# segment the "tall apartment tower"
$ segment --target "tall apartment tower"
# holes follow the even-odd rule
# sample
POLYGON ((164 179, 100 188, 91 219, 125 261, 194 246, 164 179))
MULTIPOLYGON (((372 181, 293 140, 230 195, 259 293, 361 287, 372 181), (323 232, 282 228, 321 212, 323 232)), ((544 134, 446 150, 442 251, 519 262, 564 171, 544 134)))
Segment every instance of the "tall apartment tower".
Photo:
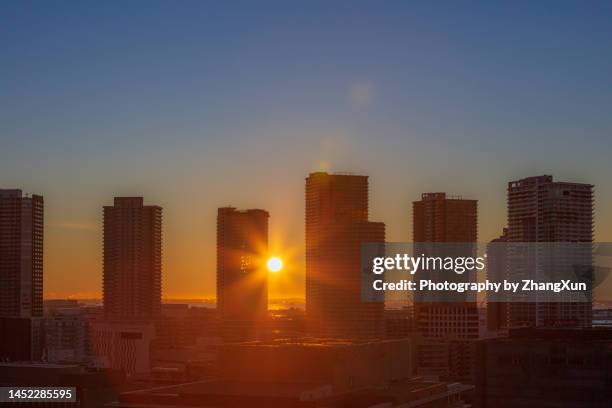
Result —
POLYGON ((0 189, 0 317, 14 317, 18 318, 41 317, 43 313, 43 226, 44 204, 43 197, 38 195, 23 196, 21 190, 13 189, 0 189))
POLYGON ((114 197, 114 206, 105 206, 103 210, 104 221, 103 254, 103 290, 104 312, 106 319, 119 321, 154 320, 159 317, 161 309, 162 236, 162 208, 154 205, 143 205, 143 197, 114 197))
MULTIPOLYGON (((424 300, 417 292, 414 303, 414 310, 416 329, 420 336, 417 346, 417 374, 434 375, 445 380, 472 383, 475 376, 475 341, 479 336, 479 321, 477 303, 469 297, 452 300, 446 296, 458 297, 456 293, 442 295, 440 300, 438 296, 424 300)), ((413 202, 413 238, 416 256, 424 252, 427 256, 475 257, 477 236, 477 201, 448 196, 444 193, 424 193, 419 201, 413 202)), ((474 279, 468 272, 461 275, 437 271, 422 271, 424 279, 465 281, 474 279)))
POLYGON ((22 191, 17 189, 0 189, 0 361, 39 360, 42 354, 43 304, 43 226, 44 206, 43 197, 38 195, 23 196, 22 191))
MULTIPOLYGON (((420 243, 451 243, 462 244, 477 243, 477 201, 464 199, 457 197, 447 197, 445 193, 424 193, 419 201, 413 202, 413 240, 417 246, 420 243)), ((429 338, 445 338, 468 339, 478 338, 479 333, 477 304, 473 302, 415 302, 415 315, 417 327, 422 336, 429 338)), ((466 244, 464 249, 469 252, 476 248, 466 244)), ((462 256, 474 256, 474 253, 467 253, 462 256)))
POLYGON ((362 176, 316 172, 310 174, 306 179, 305 203, 306 213, 305 225, 306 241, 306 311, 309 328, 312 334, 322 337, 341 338, 377 338, 382 336, 384 328, 384 302, 363 302, 361 296, 361 248, 363 243, 372 242, 385 243, 385 223, 368 221, 368 176, 362 176))
POLYGON ((217 223, 217 307, 222 320, 223 336, 227 341, 241 341, 260 337, 268 313, 268 292, 266 262, 268 251, 268 226, 269 212, 259 209, 252 209, 240 211, 232 207, 218 208, 217 223))
MULTIPOLYGON (((582 243, 578 249, 583 248, 583 258, 585 263, 591 263, 591 251, 589 243, 593 243, 593 185, 587 184, 554 181, 551 175, 543 175, 509 182, 507 190, 508 220, 508 242, 548 243, 582 243)), ((590 326, 592 315, 592 294, 591 301, 576 303, 569 302, 537 303, 510 303, 509 308, 509 327, 528 326, 590 326)))

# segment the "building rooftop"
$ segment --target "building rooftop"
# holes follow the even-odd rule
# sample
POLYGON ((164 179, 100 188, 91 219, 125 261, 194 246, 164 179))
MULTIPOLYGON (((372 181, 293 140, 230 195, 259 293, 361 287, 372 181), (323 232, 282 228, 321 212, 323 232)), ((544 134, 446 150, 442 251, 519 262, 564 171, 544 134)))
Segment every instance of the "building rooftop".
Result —
POLYGON ((422 377, 415 377, 393 384, 383 389, 373 388, 334 395, 329 385, 306 382, 301 383, 293 382, 272 383, 256 382, 224 381, 217 380, 196 382, 125 392, 120 395, 120 402, 109 404, 108 407, 131 407, 166 408, 186 406, 217 407, 251 406, 252 404, 264 406, 312 406, 300 404, 322 399, 328 402, 330 407, 343 406, 360 407, 368 407, 380 404, 401 408, 420 407, 436 401, 441 401, 461 394, 474 388, 473 386, 456 383, 452 384, 426 380, 422 377))
POLYGON ((498 338, 495 340, 507 340, 511 341, 515 339, 542 340, 554 340, 577 341, 612 341, 612 328, 606 327, 593 327, 587 328, 571 327, 567 328, 559 327, 539 327, 537 328, 527 328, 511 329, 509 332, 509 338, 498 338))
POLYGON ((0 362, 0 367, 21 368, 26 368, 49 369, 63 369, 77 368, 81 367, 77 364, 62 364, 41 362, 23 361, 17 361, 15 362, 0 362))

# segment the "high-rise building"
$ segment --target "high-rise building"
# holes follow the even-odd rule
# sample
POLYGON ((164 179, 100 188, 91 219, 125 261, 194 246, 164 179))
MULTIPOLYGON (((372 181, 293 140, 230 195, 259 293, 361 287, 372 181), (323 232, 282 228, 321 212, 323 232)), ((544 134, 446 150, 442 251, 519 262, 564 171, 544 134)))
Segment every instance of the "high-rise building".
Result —
MULTIPOLYGON (((425 375, 432 375, 442 379, 472 383, 475 376, 474 369, 474 342, 479 336, 479 320, 477 304, 472 298, 458 298, 455 294, 442 294, 440 298, 428 299, 416 295, 414 303, 415 323, 420 340, 417 346, 417 373, 425 375)), ((476 252, 477 230, 477 201, 448 196, 444 193, 424 193, 419 201, 413 202, 413 236, 415 255, 425 253, 429 256, 474 257, 476 252)), ((428 274, 424 279, 465 281, 474 279, 470 273, 449 276, 443 272, 433 270, 421 272, 428 274)))
POLYGON ((23 196, 21 190, 13 189, 0 189, 0 317, 17 317, 26 318, 43 316, 43 218, 44 206, 43 197, 38 195, 23 196))
MULTIPOLYGON (((424 193, 420 201, 413 202, 413 240, 416 245, 423 243, 456 244, 459 251, 466 252, 462 256, 474 256, 475 247, 468 244, 477 242, 477 201, 465 199, 458 197, 447 197, 445 193, 424 193)), ((473 339, 478 337, 478 314, 476 302, 416 302, 415 307, 415 314, 417 329, 424 337, 437 338, 473 339)), ((442 251, 455 251, 454 247, 441 245, 435 250, 442 251)))
POLYGON ((445 193, 423 193, 420 201, 413 202, 413 242, 446 243, 469 243, 477 241, 477 200, 464 199, 460 197, 452 196, 447 197, 445 193))
POLYGON ((161 305, 162 240, 162 208, 154 205, 143 205, 143 197, 115 197, 113 206, 104 206, 103 294, 105 319, 110 320, 153 320, 160 316, 161 305))
POLYGON ((232 207, 218 208, 217 225, 217 305, 223 324, 223 335, 226 340, 237 341, 259 337, 267 316, 268 298, 267 271, 265 267, 268 251, 268 224, 269 212, 259 209, 252 209, 240 211, 232 207))
POLYGON ((307 176, 305 197, 306 205, 306 309, 309 330, 316 335, 324 337, 347 338, 375 338, 384 336, 384 302, 365 302, 361 297, 361 252, 363 243, 385 243, 385 223, 368 221, 368 177, 364 176, 315 172, 307 176))
MULTIPOLYGON (((588 184, 553 181, 553 176, 543 175, 509 182, 507 190, 508 220, 508 242, 532 243, 539 247, 544 243, 576 243, 570 262, 575 263, 578 259, 585 264, 592 264, 590 244, 593 240, 593 185, 588 184)), ((590 302, 512 302, 509 306, 509 327, 534 326, 591 326, 592 298, 590 302)), ((546 274, 551 274, 560 267, 561 259, 555 260, 556 266, 545 264, 545 260, 537 259, 531 262, 546 274)), ((520 275, 521 271, 512 269, 511 273, 520 275)))
POLYGON ((588 184, 553 181, 553 177, 549 175, 526 178, 508 183, 508 241, 513 242, 582 242, 589 243, 593 241, 593 185, 588 184))
POLYGON ((43 227, 44 206, 43 197, 38 195, 23 196, 22 191, 17 189, 0 189, 0 334, 0 359, 11 360, 36 360, 41 357, 42 347, 43 283, 43 227))

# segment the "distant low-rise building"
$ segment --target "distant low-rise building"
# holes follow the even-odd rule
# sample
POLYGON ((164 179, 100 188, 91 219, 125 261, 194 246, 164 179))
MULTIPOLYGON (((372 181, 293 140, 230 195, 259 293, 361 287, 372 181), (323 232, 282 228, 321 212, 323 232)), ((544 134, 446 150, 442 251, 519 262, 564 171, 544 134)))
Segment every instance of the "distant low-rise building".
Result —
POLYGON ((413 376, 414 364, 414 346, 410 340, 354 341, 308 338, 223 345, 220 349, 219 360, 220 377, 226 380, 262 383, 296 382, 316 384, 321 387, 329 386, 334 394, 380 386, 413 376))
POLYGON ((112 407, 196 406, 208 408, 261 407, 272 408, 339 408, 343 407, 360 408, 447 408, 464 407, 463 394, 474 387, 458 384, 442 383, 413 375, 413 349, 410 340, 354 341, 306 338, 292 340, 225 344, 220 346, 219 375, 217 379, 124 393, 120 397, 119 402, 108 405, 112 407))
POLYGON ((56 362, 87 363, 91 357, 90 324, 84 309, 77 305, 70 307, 48 308, 48 312, 45 317, 45 346, 44 351, 45 357, 48 362, 56 362))
POLYGON ((151 370, 151 344, 155 337, 155 325, 151 322, 126 322, 100 321, 92 325, 94 359, 98 366, 122 371, 129 375, 148 375, 151 370))

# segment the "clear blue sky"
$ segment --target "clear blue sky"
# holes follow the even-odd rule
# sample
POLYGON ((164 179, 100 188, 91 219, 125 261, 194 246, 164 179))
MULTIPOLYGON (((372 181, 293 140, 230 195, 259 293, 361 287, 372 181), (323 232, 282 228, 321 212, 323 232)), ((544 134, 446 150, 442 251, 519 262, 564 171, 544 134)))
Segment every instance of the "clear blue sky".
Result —
POLYGON ((112 202, 113 195, 144 195, 147 202, 164 206, 164 280, 166 296, 214 295, 214 239, 216 206, 263 207, 271 212, 272 239, 277 249, 295 252, 295 268, 277 282, 279 293, 298 292, 302 283, 303 179, 312 170, 350 171, 371 175, 371 219, 387 222, 388 240, 403 241, 411 239, 410 202, 426 191, 445 191, 480 200, 480 240, 487 241, 504 227, 506 181, 544 173, 566 180, 596 184, 597 239, 612 241, 612 214, 608 214, 612 195, 612 2, 341 2, 115 1, 93 2, 4 1, 0 8, 0 185, 45 195, 47 215, 45 289, 48 295, 100 292, 101 263, 101 206, 112 202))

